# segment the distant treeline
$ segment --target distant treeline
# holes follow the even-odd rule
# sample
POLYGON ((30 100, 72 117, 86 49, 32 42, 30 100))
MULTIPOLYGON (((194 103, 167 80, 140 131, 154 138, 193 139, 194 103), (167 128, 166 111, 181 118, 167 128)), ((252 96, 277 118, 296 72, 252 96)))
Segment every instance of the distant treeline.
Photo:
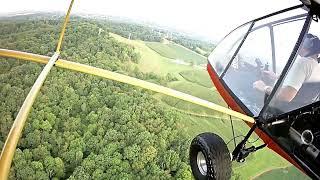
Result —
POLYGON ((144 26, 136 24, 132 24, 116 22, 109 21, 107 22, 103 22, 102 25, 104 25, 108 31, 113 32, 113 33, 121 35, 121 36, 135 40, 151 41, 160 42, 164 35, 163 36, 163 32, 158 31, 154 29, 144 26))
MULTIPOLYGON (((149 25, 144 25, 132 22, 121 22, 121 20, 115 20, 107 18, 96 18, 98 17, 89 18, 77 16, 72 16, 70 21, 88 21, 93 22, 104 30, 118 34, 124 37, 129 38, 135 40, 139 40, 155 42, 161 42, 161 40, 166 39, 170 40, 185 47, 197 52, 198 53, 203 55, 208 56, 210 52, 214 49, 215 45, 209 41, 200 40, 178 32, 166 30, 161 28, 149 25)), ((49 24, 55 25, 60 22, 63 17, 61 14, 51 13, 39 13, 31 15, 13 17, 9 19, 16 21, 17 22, 23 22, 27 20, 30 22, 34 21, 43 20, 48 21, 49 24)), ((18 30, 23 31, 23 29, 18 28, 10 27, 10 23, 5 25, 7 26, 1 27, 0 32, 6 33, 8 29, 14 31, 18 30)), ((0 17, 0 19, 3 22, 9 18, 0 17)))
POLYGON ((215 46, 211 43, 199 40, 195 40, 181 35, 176 35, 178 36, 171 41, 175 41, 174 42, 188 48, 196 52, 205 56, 209 56, 210 52, 214 49, 215 46))
MULTIPOLYGON (((155 42, 160 42, 164 39, 170 40, 185 47, 194 51, 200 54, 207 56, 215 48, 214 44, 208 41, 198 40, 178 32, 174 32, 150 26, 133 23, 127 23, 108 20, 109 21, 103 20, 95 20, 97 24, 99 24, 105 28, 106 30, 122 36, 128 38, 135 40, 139 40, 155 42)), ((81 19, 84 20, 84 18, 77 17, 77 19, 81 19)))
POLYGON ((206 56, 213 50, 214 46, 212 43, 207 42, 200 40, 193 39, 191 38, 176 32, 171 32, 166 30, 162 30, 141 25, 116 22, 109 21, 107 22, 102 22, 101 24, 106 27, 109 31, 120 35, 124 37, 129 38, 135 40, 139 40, 155 42, 161 42, 161 40, 166 39, 170 40, 187 48, 197 52, 198 53, 206 56), (199 48, 201 49, 199 52, 199 48))

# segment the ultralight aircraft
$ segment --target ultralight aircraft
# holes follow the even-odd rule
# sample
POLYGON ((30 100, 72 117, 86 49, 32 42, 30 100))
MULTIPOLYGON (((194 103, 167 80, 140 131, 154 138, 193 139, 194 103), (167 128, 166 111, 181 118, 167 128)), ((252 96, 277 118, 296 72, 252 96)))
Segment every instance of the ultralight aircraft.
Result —
POLYGON ((74 0, 72 0, 63 25, 55 53, 52 57, 5 49, 0 49, 0 56, 25 60, 46 64, 28 95, 15 119, 2 150, 0 158, 0 179, 7 179, 16 147, 27 118, 35 99, 49 72, 54 65, 63 68, 93 75, 133 85, 178 98, 231 115, 243 120, 250 126, 250 130, 241 142, 236 145, 234 151, 230 153, 225 142, 217 135, 213 133, 203 133, 194 138, 190 147, 190 163, 193 174, 196 179, 231 179, 231 161, 243 162, 249 154, 265 147, 272 149, 313 179, 320 179, 320 123, 318 119, 320 115, 320 70, 319 66, 320 42, 320 25, 318 21, 320 13, 320 0, 301 0, 302 4, 279 11, 250 21, 236 28, 221 41, 208 58, 207 70, 216 88, 232 110, 214 104, 186 94, 148 82, 105 70, 65 60, 59 59, 62 42, 72 6, 74 0), (248 140, 254 131, 265 143, 257 147, 246 147, 248 140))
POLYGON ((320 0, 303 0, 301 5, 288 8, 250 21, 233 30, 221 41, 208 58, 207 70, 215 87, 231 109, 254 118, 254 122, 246 122, 251 128, 242 141, 236 145, 232 153, 229 153, 226 143, 217 135, 213 133, 203 133, 194 138, 190 147, 190 163, 195 179, 231 179, 231 161, 243 162, 248 155, 262 148, 267 147, 280 155, 313 179, 320 179, 320 87, 320 39, 320 24, 319 20, 320 10, 320 0), (254 131, 265 143, 257 147, 247 147, 246 143, 254 131))

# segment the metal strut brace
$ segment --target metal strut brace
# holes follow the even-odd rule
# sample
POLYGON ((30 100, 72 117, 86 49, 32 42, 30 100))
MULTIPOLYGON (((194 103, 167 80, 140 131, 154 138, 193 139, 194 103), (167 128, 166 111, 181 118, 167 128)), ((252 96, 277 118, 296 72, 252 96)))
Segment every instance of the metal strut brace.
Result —
MULTIPOLYGON (((182 92, 178 91, 162 86, 125 75, 98 68, 87 65, 82 64, 61 59, 59 59, 54 66, 66 69, 84 73, 112 80, 128 84, 163 94, 173 97, 195 104, 226 114, 230 115, 237 118, 236 120, 250 122, 248 123, 253 123, 256 121, 251 117, 246 115, 232 110, 222 106, 213 103, 182 92)), ((49 57, 45 56, 28 53, 4 49, 0 49, 0 57, 16 58, 29 61, 46 64, 48 61, 49 57)))
POLYGON ((252 146, 248 148, 245 147, 246 143, 247 142, 249 138, 257 127, 257 125, 255 122, 254 124, 249 131, 245 137, 236 147, 232 153, 232 161, 236 160, 238 162, 244 162, 246 157, 251 153, 263 148, 267 146, 267 144, 264 144, 257 147, 253 146, 252 146))
POLYGON ((62 27, 58 42, 56 50, 56 52, 60 53, 60 48, 61 50, 62 43, 64 36, 66 30, 67 24, 70 18, 70 14, 72 9, 73 3, 74 5, 74 0, 71 0, 71 2, 68 9, 67 13, 65 17, 64 23, 62 27))
MULTIPOLYGON (((232 116, 230 115, 229 114, 230 124, 231 122, 232 133, 233 137, 234 147, 236 147, 236 140, 234 128, 232 120, 232 116)), ((228 108, 230 108, 229 105, 228 108)))
POLYGON ((2 150, 0 157, 0 179, 3 180, 7 179, 16 147, 20 136, 21 136, 22 131, 29 113, 34 102, 40 90, 40 89, 51 69, 59 57, 59 53, 55 53, 51 58, 47 65, 44 68, 35 82, 27 96, 12 126, 2 150))
POLYGON ((71 10, 74 2, 74 0, 71 0, 61 31, 56 50, 55 54, 51 57, 49 61, 40 74, 27 96, 12 126, 2 150, 0 157, 0 180, 4 180, 8 179, 10 169, 12 161, 15 151, 17 145, 23 129, 29 113, 36 98, 47 76, 52 68, 55 64, 59 57, 62 43, 66 28, 70 15, 71 10))

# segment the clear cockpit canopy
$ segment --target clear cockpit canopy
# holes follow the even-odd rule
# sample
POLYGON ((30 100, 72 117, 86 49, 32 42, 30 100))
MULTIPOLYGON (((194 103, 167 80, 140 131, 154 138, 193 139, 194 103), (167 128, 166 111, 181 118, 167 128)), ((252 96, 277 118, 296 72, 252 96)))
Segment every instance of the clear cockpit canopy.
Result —
POLYGON ((307 25, 307 30, 304 35, 299 45, 299 49, 293 54, 294 56, 289 68, 285 73, 284 78, 280 81, 275 93, 271 99, 271 100, 263 114, 264 117, 267 118, 273 117, 284 113, 292 111, 319 101, 320 97, 320 67, 319 63, 320 45, 320 26, 319 22, 311 21, 311 23, 307 25))
POLYGON ((289 59, 291 55, 307 17, 307 13, 304 9, 299 8, 271 16, 262 18, 246 23, 233 31, 223 39, 209 57, 209 62, 219 76, 224 82, 230 91, 234 94, 235 98, 249 115, 258 116, 264 106, 266 105, 267 99, 266 91, 271 92, 278 79, 289 59))

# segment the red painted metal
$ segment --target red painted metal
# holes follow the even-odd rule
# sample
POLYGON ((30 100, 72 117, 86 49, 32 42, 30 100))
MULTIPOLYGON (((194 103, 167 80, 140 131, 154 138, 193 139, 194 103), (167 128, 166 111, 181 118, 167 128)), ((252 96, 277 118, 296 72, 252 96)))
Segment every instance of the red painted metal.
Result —
MULTIPOLYGON (((220 94, 225 101, 232 110, 245 114, 245 113, 237 103, 228 92, 224 87, 220 81, 218 76, 214 71, 211 65, 207 63, 207 70, 213 83, 220 94)), ((271 139, 268 135, 258 128, 256 128, 255 132, 267 145, 267 147, 271 149, 278 154, 287 160, 303 172, 302 168, 298 165, 296 161, 289 156, 278 144, 271 139)), ((251 128, 253 124, 248 122, 244 122, 251 128)))

